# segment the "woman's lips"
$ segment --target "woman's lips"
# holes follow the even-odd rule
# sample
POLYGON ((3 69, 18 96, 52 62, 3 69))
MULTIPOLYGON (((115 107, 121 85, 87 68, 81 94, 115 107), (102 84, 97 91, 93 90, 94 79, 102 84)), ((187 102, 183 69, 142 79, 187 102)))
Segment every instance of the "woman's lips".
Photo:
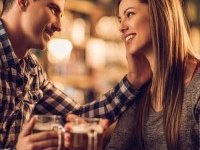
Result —
POLYGON ((130 34, 126 36, 125 35, 125 40, 126 44, 128 44, 135 38, 136 34, 130 34))

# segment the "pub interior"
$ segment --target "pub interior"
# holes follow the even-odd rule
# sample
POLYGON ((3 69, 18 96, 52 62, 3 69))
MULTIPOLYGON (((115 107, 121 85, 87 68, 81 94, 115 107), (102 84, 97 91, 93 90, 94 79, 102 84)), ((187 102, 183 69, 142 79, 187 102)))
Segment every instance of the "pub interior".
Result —
MULTIPOLYGON (((120 38, 120 34, 118 30, 116 18, 113 15, 112 7, 113 7, 114 0, 66 0, 65 13, 62 22, 62 31, 54 35, 53 39, 49 43, 46 51, 37 50, 33 51, 46 71, 50 80, 58 86, 71 97, 75 99, 78 103, 83 104, 92 101, 103 93, 107 91, 125 75, 127 71, 127 66, 124 46, 120 38)), ((185 8, 190 22, 192 43, 196 51, 200 53, 200 9, 198 9, 200 5, 200 1, 196 0, 184 0, 185 8)))
MULTIPOLYGON (((115 85, 127 72, 127 65, 125 55, 125 49, 120 37, 117 25, 117 21, 112 14, 112 7, 115 0, 67 0, 66 3, 65 10, 62 21, 62 30, 60 33, 56 33, 52 39, 48 42, 47 50, 43 51, 37 50, 32 51, 38 59, 45 70, 47 72, 48 78, 67 94, 80 104, 84 104, 92 101, 97 98, 102 94, 103 94, 115 85)), ((185 8, 188 18, 190 21, 192 43, 196 51, 200 53, 200 0, 184 0, 185 8)), ((111 134, 113 125, 108 131, 108 135, 111 134)))
MULTIPOLYGON (((115 0, 66 0, 65 12, 63 22, 62 31, 56 35, 49 44, 47 51, 36 51, 37 58, 39 58, 48 75, 49 79, 58 86, 71 97, 81 104, 84 104, 92 101, 109 90, 111 88, 127 73, 127 65, 125 55, 125 48, 120 38, 120 34, 118 30, 117 21, 113 14, 112 8, 115 0), (61 47, 55 45, 57 44, 61 47)), ((195 49, 200 54, 200 0, 184 0, 184 4, 187 16, 190 22, 192 43, 195 49)), ((104 142, 104 146, 107 144, 115 124, 114 124, 105 132, 104 142)))

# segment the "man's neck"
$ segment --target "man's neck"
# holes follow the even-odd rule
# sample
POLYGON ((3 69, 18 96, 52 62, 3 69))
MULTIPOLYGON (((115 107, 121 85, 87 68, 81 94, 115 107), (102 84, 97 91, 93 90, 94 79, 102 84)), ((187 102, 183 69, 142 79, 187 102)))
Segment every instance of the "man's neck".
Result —
POLYGON ((9 15, 4 16, 4 14, 1 19, 5 30, 10 41, 13 49, 15 53, 16 56, 20 59, 26 56, 27 52, 28 52, 28 48, 27 48, 25 43, 23 42, 26 40, 24 40, 22 35, 21 32, 20 28, 15 20, 12 21, 12 18, 9 18, 9 15))

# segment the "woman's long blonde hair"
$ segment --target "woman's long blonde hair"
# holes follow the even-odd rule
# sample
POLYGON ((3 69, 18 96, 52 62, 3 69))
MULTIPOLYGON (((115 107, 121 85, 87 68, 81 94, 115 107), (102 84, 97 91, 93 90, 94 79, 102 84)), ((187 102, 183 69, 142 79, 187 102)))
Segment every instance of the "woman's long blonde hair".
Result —
MULTIPOLYGON (((150 23, 152 38, 152 42, 153 48, 155 55, 155 65, 153 77, 151 81, 148 85, 143 92, 142 96, 137 102, 136 112, 135 117, 136 124, 135 129, 139 145, 143 149, 145 144, 143 140, 144 130, 144 126, 146 122, 146 118, 149 112, 151 105, 156 106, 159 100, 161 100, 163 107, 163 124, 165 132, 165 136, 167 144, 168 149, 173 150, 178 150, 178 141, 180 122, 181 115, 184 96, 184 82, 186 63, 190 58, 196 60, 196 57, 193 51, 189 35, 189 27, 184 16, 182 8, 181 0, 140 0, 141 3, 146 3, 149 8, 150 19, 150 23), (149 93, 151 88, 151 94, 149 93)), ((118 4, 119 5, 122 0, 120 0, 118 4)))

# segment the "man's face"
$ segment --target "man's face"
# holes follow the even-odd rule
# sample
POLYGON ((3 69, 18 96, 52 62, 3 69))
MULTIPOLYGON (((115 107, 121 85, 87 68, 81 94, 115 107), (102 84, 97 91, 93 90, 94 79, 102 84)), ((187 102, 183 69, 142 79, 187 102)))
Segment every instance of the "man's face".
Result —
POLYGON ((65 1, 66 0, 29 0, 28 7, 27 5, 26 11, 23 12, 22 17, 22 29, 27 38, 27 42, 30 46, 30 48, 45 49, 48 41, 49 41, 55 31, 61 31, 61 17, 64 11, 65 1))

